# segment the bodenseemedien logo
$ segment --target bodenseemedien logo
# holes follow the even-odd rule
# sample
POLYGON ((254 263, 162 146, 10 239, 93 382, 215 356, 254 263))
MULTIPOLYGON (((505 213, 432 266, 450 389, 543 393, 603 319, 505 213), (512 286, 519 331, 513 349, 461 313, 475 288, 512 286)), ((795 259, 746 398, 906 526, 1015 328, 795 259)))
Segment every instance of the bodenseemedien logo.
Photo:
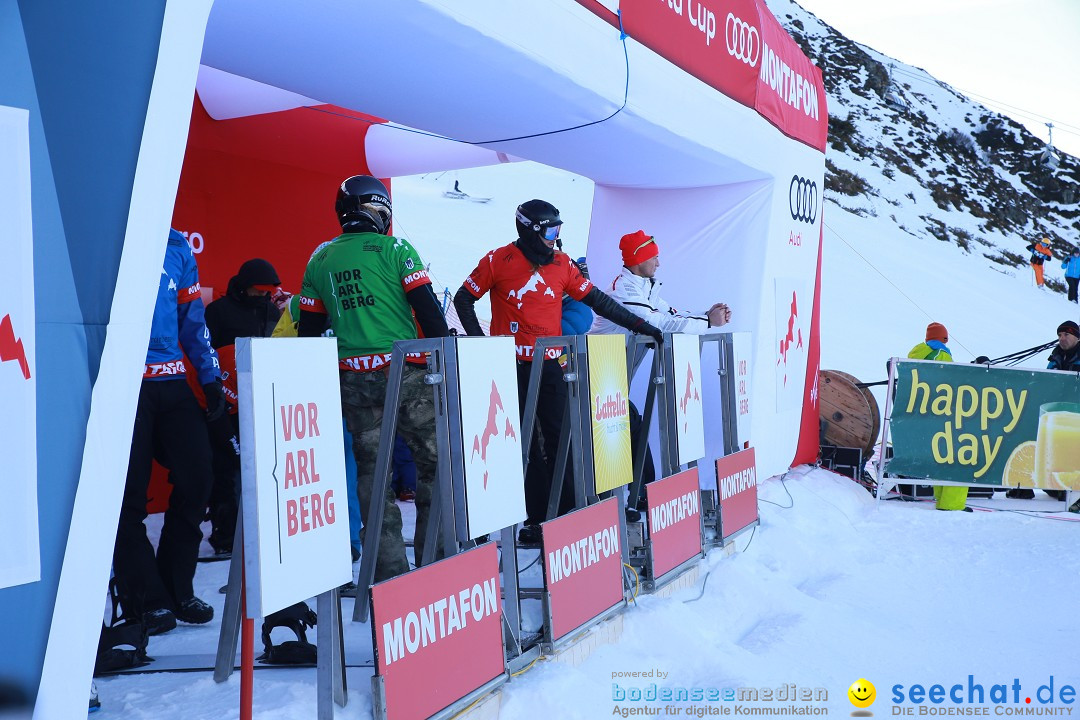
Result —
POLYGON ((848 697, 850 701, 858 710, 851 712, 852 716, 866 717, 874 715, 871 711, 866 710, 876 700, 876 689, 874 685, 864 678, 860 678, 848 688, 848 697))

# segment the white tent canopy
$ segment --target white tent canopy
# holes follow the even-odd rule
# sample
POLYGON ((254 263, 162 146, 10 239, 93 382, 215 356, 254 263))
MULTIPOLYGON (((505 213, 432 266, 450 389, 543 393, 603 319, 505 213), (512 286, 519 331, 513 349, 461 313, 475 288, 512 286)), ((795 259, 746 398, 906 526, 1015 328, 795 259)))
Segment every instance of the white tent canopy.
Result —
POLYGON ((527 6, 493 0, 400 0, 358 3, 341 0, 318 0, 301 4, 283 0, 216 0, 208 23, 198 91, 212 117, 237 117, 246 105, 251 113, 323 102, 390 119, 367 134, 365 152, 372 171, 384 177, 495 163, 523 157, 587 177, 597 183, 588 255, 594 277, 602 285, 618 271, 617 237, 642 227, 658 238, 671 303, 696 310, 723 299, 735 309, 731 330, 752 331, 756 339, 752 443, 757 447, 761 472, 781 472, 792 462, 800 433, 820 222, 816 208, 812 224, 796 221, 788 192, 798 178, 813 183, 820 198, 824 157, 820 151, 788 136, 752 108, 736 102, 612 26, 582 4, 568 0, 539 0, 527 6))

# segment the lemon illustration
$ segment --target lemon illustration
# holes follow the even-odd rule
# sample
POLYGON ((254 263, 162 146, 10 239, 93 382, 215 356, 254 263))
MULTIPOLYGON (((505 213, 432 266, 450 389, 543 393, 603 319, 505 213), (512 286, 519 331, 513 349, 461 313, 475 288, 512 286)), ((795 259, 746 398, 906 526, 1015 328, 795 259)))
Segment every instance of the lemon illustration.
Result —
POLYGON ((1002 479, 1002 484, 1007 487, 1032 487, 1034 483, 1033 478, 1035 466, 1035 453, 1036 443, 1032 441, 1024 441, 1013 450, 1006 463, 1002 479))
MULTIPOLYGON (((1073 490, 1080 490, 1080 471, 1063 471, 1059 472, 1054 472, 1050 473, 1053 483, 1050 489, 1073 490)), ((1050 486, 1051 482, 1046 484, 1050 486)))

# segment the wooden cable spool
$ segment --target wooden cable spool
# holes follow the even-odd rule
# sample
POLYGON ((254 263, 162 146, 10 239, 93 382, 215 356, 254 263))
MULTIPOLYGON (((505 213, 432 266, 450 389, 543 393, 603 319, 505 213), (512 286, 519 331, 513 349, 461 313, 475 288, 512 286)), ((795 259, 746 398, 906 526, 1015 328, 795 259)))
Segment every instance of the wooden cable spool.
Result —
POLYGON ((819 415, 822 425, 822 442, 834 446, 863 449, 864 457, 869 458, 873 453, 880 428, 880 415, 877 402, 868 388, 859 387, 859 381, 851 375, 837 370, 820 370, 818 379, 819 403, 819 415))

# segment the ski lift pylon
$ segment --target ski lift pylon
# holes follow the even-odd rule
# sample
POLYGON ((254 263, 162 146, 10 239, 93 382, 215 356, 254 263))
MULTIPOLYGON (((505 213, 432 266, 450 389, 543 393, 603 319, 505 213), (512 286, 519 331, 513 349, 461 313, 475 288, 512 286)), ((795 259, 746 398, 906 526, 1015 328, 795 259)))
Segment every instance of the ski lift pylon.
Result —
POLYGON ((1039 157, 1039 162, 1043 165, 1051 170, 1056 170, 1060 163, 1060 157, 1053 145, 1052 137, 1053 123, 1048 121, 1046 125, 1049 131, 1049 135, 1047 144, 1039 157))
POLYGON ((901 95, 895 88, 895 83, 893 79, 893 74, 894 64, 890 63, 888 67, 889 88, 884 95, 884 101, 888 107, 898 112, 905 112, 909 109, 908 105, 901 95))

